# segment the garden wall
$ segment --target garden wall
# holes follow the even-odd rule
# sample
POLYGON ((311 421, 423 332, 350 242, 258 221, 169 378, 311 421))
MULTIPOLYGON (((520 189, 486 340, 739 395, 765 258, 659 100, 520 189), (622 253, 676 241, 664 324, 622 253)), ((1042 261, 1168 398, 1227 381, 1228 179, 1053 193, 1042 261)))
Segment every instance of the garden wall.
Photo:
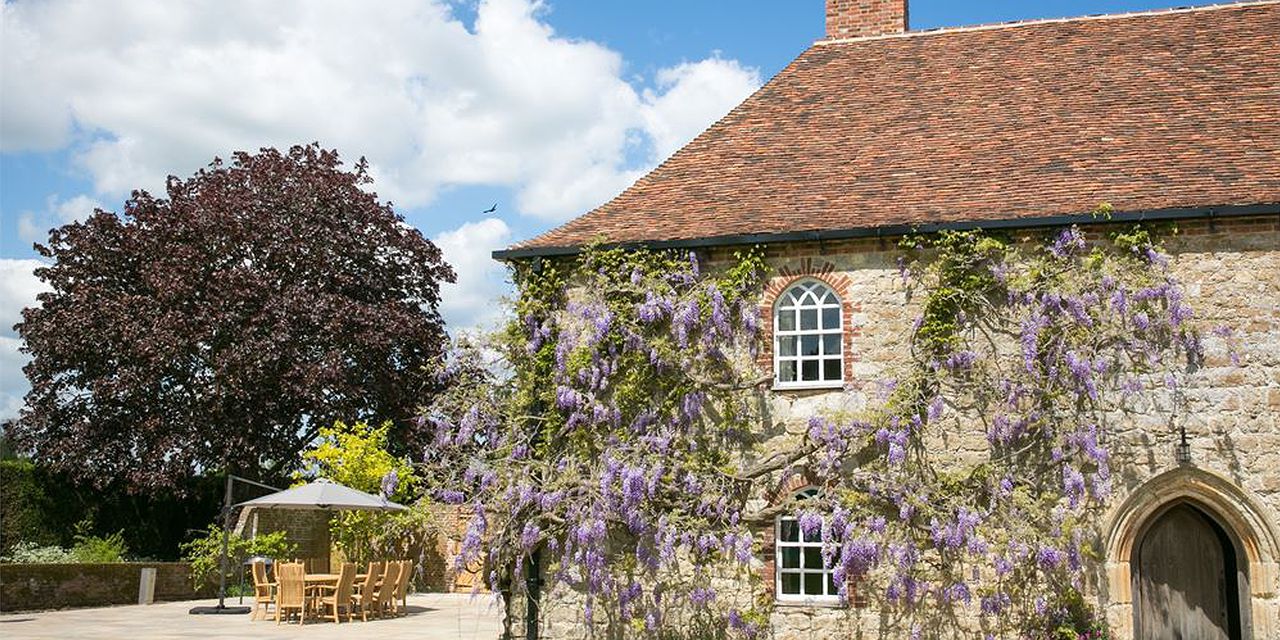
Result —
POLYGON ((189 563, 150 563, 80 564, 0 564, 0 612, 4 612, 129 604, 137 604, 141 570, 148 567, 156 569, 155 601, 169 601, 193 599, 213 593, 210 589, 197 590, 193 587, 189 563))

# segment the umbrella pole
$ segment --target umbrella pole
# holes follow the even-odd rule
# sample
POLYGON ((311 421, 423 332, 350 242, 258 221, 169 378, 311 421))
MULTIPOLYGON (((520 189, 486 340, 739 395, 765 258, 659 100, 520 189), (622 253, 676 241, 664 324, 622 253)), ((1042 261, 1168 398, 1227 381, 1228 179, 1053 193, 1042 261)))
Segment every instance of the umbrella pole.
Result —
POLYGON ((232 490, 232 476, 228 474, 226 480, 223 513, 223 532, 220 559, 219 608, 225 608, 226 580, 228 553, 232 490))
POLYGON ((226 479, 223 512, 223 528, 219 564, 219 589, 218 604, 214 606, 200 606, 192 608, 188 613, 192 614, 248 614, 251 608, 246 606, 229 607, 225 605, 229 536, 231 524, 233 481, 238 478, 228 473, 226 479))

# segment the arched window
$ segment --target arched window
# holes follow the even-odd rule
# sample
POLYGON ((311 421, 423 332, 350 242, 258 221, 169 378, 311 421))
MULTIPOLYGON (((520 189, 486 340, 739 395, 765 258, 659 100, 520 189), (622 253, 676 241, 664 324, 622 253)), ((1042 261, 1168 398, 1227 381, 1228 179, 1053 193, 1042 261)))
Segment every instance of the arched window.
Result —
POLYGON ((805 280, 788 287, 776 301, 774 311, 774 356, 775 384, 779 386, 836 386, 843 382, 842 326, 841 301, 829 287, 819 281, 805 280))
MULTIPOLYGON (((822 555, 821 532, 815 531, 807 534, 803 532, 799 520, 792 514, 777 517, 775 536, 775 591, 778 601, 825 602, 839 602, 839 592, 833 576, 833 571, 825 566, 822 555)), ((811 487, 799 491, 794 494, 795 499, 802 500, 818 495, 818 489, 811 487)))

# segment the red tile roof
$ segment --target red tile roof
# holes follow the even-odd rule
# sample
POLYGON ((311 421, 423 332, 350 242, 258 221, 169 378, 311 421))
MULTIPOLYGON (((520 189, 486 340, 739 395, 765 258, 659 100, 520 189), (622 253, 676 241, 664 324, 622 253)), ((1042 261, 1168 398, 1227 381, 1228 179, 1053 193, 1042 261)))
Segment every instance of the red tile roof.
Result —
POLYGON ((1082 215, 1104 200, 1120 211, 1280 203, 1280 1, 1148 13, 1020 23, 816 43, 742 104, 609 203, 515 248, 535 251, 577 246, 599 238, 614 242, 698 240, 732 236, 1082 215))

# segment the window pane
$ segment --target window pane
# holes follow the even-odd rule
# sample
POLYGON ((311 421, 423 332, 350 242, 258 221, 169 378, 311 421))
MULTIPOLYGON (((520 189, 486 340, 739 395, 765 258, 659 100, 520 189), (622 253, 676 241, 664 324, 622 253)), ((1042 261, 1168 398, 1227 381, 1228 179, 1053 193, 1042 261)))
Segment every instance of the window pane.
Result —
POLYGON ((785 336, 779 338, 779 356, 796 356, 796 341, 798 339, 794 336, 785 336))
POLYGON ((815 356, 819 355, 819 336, 815 335, 803 335, 801 338, 801 355, 810 356, 815 356))
POLYGON ((841 348, 841 334, 827 334, 822 336, 823 348, 823 355, 836 355, 840 354, 841 348))
POLYGON ((800 567, 800 549, 796 547, 784 547, 782 550, 782 568, 794 569, 800 567))
POLYGON ((804 573, 804 595, 824 595, 823 588, 824 584, 825 573, 804 573))
POLYGON ((836 595, 840 592, 837 585, 832 574, 828 574, 828 595, 836 595))
POLYGON ((806 547, 804 550, 804 568, 809 569, 816 569, 820 570, 824 568, 822 558, 821 549, 817 547, 806 547))
POLYGON ((834 329, 839 327, 840 321, 840 310, 837 306, 832 308, 824 308, 822 311, 822 329, 834 329))
POLYGON ((800 309, 800 326, 802 330, 818 330, 818 320, 817 309, 809 308, 800 309))
POLYGON ((811 360, 802 362, 802 372, 801 381, 814 381, 818 380, 818 361, 814 360, 811 360))
POLYGON ((799 540, 799 529, 797 521, 793 520, 781 520, 780 527, 779 537, 781 541, 788 542, 795 542, 799 540))
POLYGON ((779 361, 779 380, 782 382, 792 382, 796 381, 796 361, 779 361))
POLYGON ((791 331, 795 329, 795 312, 790 310, 782 310, 778 312, 778 330, 783 331, 791 331))
POLYGON ((823 379, 830 381, 841 380, 841 359, 827 359, 823 361, 823 379))
POLYGON ((796 595, 800 594, 800 575, 793 573, 782 573, 781 578, 782 594, 796 595))
POLYGON ((828 291, 824 297, 823 296, 822 303, 825 305, 833 305, 838 304, 838 301, 832 293, 828 291))

